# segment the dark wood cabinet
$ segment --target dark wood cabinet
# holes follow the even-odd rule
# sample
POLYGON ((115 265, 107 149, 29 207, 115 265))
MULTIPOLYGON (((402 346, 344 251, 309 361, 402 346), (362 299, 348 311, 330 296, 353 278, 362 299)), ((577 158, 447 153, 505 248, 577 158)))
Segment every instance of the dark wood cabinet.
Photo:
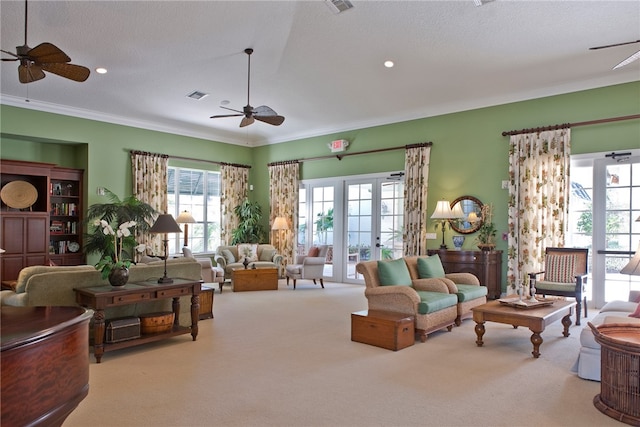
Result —
POLYGON ((488 287, 488 298, 499 298, 501 294, 502 276, 502 251, 481 251, 449 250, 429 250, 428 255, 438 254, 441 260, 446 273, 463 272, 473 273, 479 280, 482 285, 488 287))
POLYGON ((60 168, 53 164, 6 160, 0 160, 1 187, 15 181, 23 181, 29 183, 36 189, 37 197, 31 206, 20 209, 8 206, 4 199, 0 206, 0 246, 5 252, 0 255, 0 280, 5 281, 16 280, 21 269, 33 265, 47 265, 51 262, 60 265, 76 265, 85 263, 85 256, 82 250, 83 182, 83 171, 78 169, 60 168))

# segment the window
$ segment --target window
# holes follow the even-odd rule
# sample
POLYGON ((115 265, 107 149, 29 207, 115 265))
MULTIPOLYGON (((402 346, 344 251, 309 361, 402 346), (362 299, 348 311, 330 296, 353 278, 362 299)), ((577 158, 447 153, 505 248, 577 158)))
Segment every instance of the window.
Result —
MULTIPOLYGON (((220 172, 192 169, 169 167, 168 169, 168 210, 176 219, 180 212, 187 210, 191 213, 196 222, 188 226, 188 245, 194 253, 212 253, 220 244, 220 225, 221 221, 220 206, 220 172)), ((180 253, 184 242, 184 234, 169 235, 169 254, 180 253)), ((180 226, 184 231, 184 225, 180 226)))

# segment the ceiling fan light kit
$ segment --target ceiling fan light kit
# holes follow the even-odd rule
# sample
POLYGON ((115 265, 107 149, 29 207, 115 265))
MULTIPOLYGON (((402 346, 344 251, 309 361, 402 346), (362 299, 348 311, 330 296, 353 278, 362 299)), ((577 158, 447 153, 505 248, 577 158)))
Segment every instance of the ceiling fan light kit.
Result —
POLYGON ((276 126, 280 125, 284 122, 285 118, 277 114, 274 110, 267 106, 252 107, 250 104, 250 58, 253 51, 252 47, 244 50, 248 57, 247 98, 247 105, 243 107, 243 111, 236 110, 231 108, 225 107, 221 105, 220 108, 236 112, 238 114, 214 115, 209 118, 216 118, 237 117, 244 116, 240 123, 240 127, 244 127, 252 124, 256 120, 276 126))
POLYGON ((40 44, 33 49, 28 46, 27 41, 28 17, 27 0, 25 0, 25 28, 24 45, 16 47, 16 53, 11 52, 4 50, 0 50, 2 52, 12 56, 12 58, 2 58, 2 61, 19 61, 18 72, 20 82, 24 84, 43 79, 46 71, 77 82, 84 82, 89 77, 90 71, 88 68, 78 65, 70 64, 71 59, 60 49, 54 45, 46 42, 40 44))

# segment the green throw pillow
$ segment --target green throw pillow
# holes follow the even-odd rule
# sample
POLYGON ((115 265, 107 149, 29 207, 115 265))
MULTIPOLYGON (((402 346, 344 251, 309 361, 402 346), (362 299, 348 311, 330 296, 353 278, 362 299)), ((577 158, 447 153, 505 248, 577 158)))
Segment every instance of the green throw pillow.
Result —
POLYGON ((379 279, 382 286, 391 286, 393 285, 408 286, 412 285, 410 274, 404 259, 400 258, 392 261, 379 261, 377 263, 379 279))
POLYGON ((438 254, 433 255, 428 257, 420 257, 417 259, 417 263, 419 278, 438 278, 445 277, 445 272, 438 254))

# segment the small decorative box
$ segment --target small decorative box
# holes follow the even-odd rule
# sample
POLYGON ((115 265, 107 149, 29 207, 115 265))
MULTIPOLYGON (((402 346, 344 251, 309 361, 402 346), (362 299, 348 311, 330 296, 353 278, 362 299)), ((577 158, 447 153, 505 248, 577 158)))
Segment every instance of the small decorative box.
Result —
POLYGON ((139 338, 141 335, 140 319, 137 317, 128 317, 113 319, 107 321, 105 342, 110 343, 114 343, 139 338))

